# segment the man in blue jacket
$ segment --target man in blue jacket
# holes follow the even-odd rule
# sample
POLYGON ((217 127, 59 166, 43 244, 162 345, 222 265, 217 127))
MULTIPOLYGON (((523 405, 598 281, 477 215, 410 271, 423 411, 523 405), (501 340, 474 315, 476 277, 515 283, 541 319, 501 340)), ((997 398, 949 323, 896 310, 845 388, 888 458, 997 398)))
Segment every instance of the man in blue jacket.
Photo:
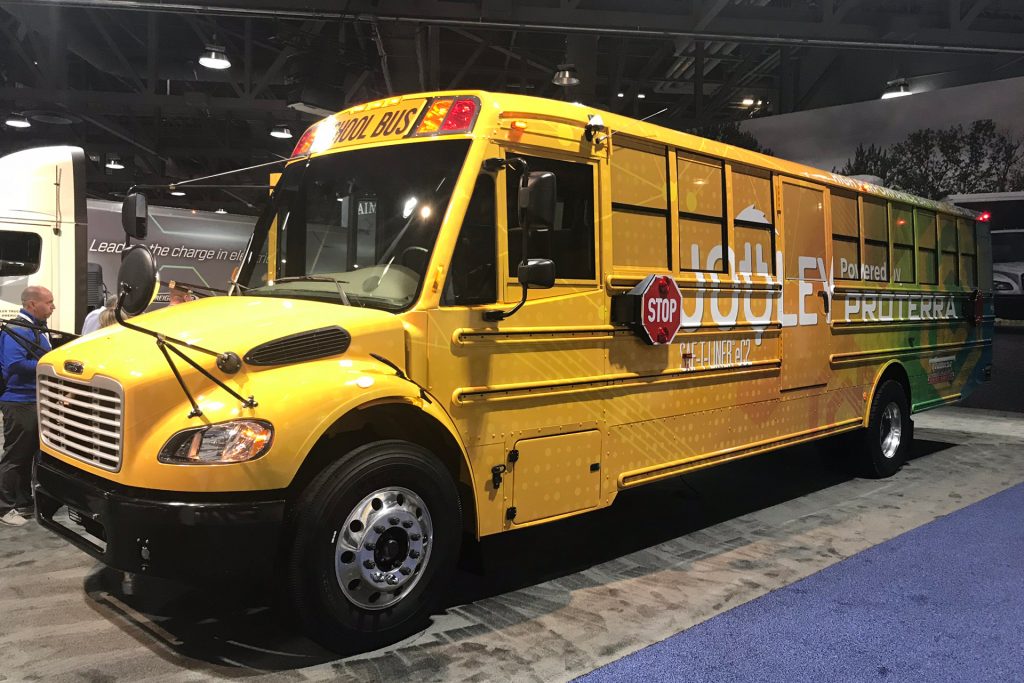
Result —
POLYGON ((0 523, 12 526, 24 526, 32 507, 31 486, 32 462, 38 450, 39 439, 36 406, 36 367, 40 356, 52 347, 44 325, 54 310, 53 294, 47 289, 39 286, 29 286, 21 293, 22 308, 18 315, 20 319, 40 329, 9 324, 0 336, 0 369, 4 382, 4 390, 0 397, 0 410, 3 416, 4 450, 0 460, 0 523), (11 335, 20 337, 20 342, 11 335))

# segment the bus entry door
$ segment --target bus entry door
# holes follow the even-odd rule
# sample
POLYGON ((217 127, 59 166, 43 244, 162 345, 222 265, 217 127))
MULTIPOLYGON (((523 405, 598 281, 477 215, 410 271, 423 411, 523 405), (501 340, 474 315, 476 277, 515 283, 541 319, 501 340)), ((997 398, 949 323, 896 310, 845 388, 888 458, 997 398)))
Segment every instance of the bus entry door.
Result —
POLYGON ((781 391, 826 384, 829 376, 830 330, 829 326, 831 297, 826 249, 825 192, 820 186, 788 179, 781 179, 781 206, 784 243, 783 252, 784 281, 783 286, 781 391))

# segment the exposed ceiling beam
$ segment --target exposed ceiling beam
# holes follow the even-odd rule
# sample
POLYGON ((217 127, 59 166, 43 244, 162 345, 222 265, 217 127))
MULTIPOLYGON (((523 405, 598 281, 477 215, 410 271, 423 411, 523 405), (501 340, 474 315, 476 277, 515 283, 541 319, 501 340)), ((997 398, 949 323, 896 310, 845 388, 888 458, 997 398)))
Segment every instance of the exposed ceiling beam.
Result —
MULTIPOLYGON (((1000 31, 954 30, 925 26, 916 31, 911 40, 878 40, 877 12, 870 13, 871 23, 855 24, 840 21, 859 0, 845 0, 835 11, 833 24, 827 25, 821 21, 795 20, 791 8, 778 9, 771 6, 742 8, 735 11, 742 16, 720 16, 708 29, 694 30, 694 15, 655 9, 677 5, 650 1, 640 4, 628 11, 612 11, 601 9, 570 9, 538 4, 517 3, 509 8, 507 15, 489 14, 477 3, 437 0, 428 4, 411 0, 380 5, 376 0, 349 0, 339 12, 337 0, 306 0, 299 7, 287 0, 219 0, 164 2, 137 0, 50 0, 47 4, 172 12, 291 18, 333 19, 367 22, 406 22, 491 29, 562 33, 571 32, 654 38, 691 38, 798 47, 836 47, 844 49, 900 51, 1024 54, 1024 33, 1019 22, 1004 22, 1000 31)), ((27 4, 34 0, 8 0, 8 4, 27 4)))

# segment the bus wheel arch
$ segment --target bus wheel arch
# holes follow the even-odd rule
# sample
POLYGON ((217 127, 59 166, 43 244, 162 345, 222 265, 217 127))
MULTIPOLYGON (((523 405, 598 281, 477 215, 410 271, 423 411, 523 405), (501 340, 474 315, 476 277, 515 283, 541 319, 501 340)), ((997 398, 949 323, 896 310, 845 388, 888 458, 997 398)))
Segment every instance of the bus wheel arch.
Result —
POLYGON ((913 406, 911 387, 909 376, 904 366, 898 360, 890 360, 878 370, 867 397, 863 419, 862 426, 867 428, 872 411, 873 405, 879 389, 886 381, 891 380, 898 382, 903 388, 906 396, 908 405, 913 406))
POLYGON ((405 399, 397 398, 393 400, 375 401, 346 412, 324 432, 307 454, 289 486, 289 499, 295 501, 318 474, 344 455, 359 447, 376 441, 399 439, 421 446, 438 459, 449 473, 458 491, 462 508, 463 531, 477 536, 476 508, 469 462, 465 452, 452 430, 435 417, 405 399))

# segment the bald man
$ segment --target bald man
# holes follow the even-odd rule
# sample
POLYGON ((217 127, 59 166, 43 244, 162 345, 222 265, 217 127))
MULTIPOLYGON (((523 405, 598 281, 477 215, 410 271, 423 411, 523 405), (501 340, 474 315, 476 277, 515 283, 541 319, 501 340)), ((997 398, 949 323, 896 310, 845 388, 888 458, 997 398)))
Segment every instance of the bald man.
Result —
POLYGON ((47 288, 32 285, 22 292, 19 318, 34 327, 8 325, 0 338, 0 369, 4 382, 4 390, 0 397, 0 410, 3 416, 4 450, 0 460, 0 523, 10 526, 23 526, 32 514, 31 475, 32 462, 38 451, 39 440, 36 407, 36 367, 40 356, 52 347, 46 329, 46 322, 54 311, 53 295, 47 288), (11 335, 21 337, 21 343, 11 335))

